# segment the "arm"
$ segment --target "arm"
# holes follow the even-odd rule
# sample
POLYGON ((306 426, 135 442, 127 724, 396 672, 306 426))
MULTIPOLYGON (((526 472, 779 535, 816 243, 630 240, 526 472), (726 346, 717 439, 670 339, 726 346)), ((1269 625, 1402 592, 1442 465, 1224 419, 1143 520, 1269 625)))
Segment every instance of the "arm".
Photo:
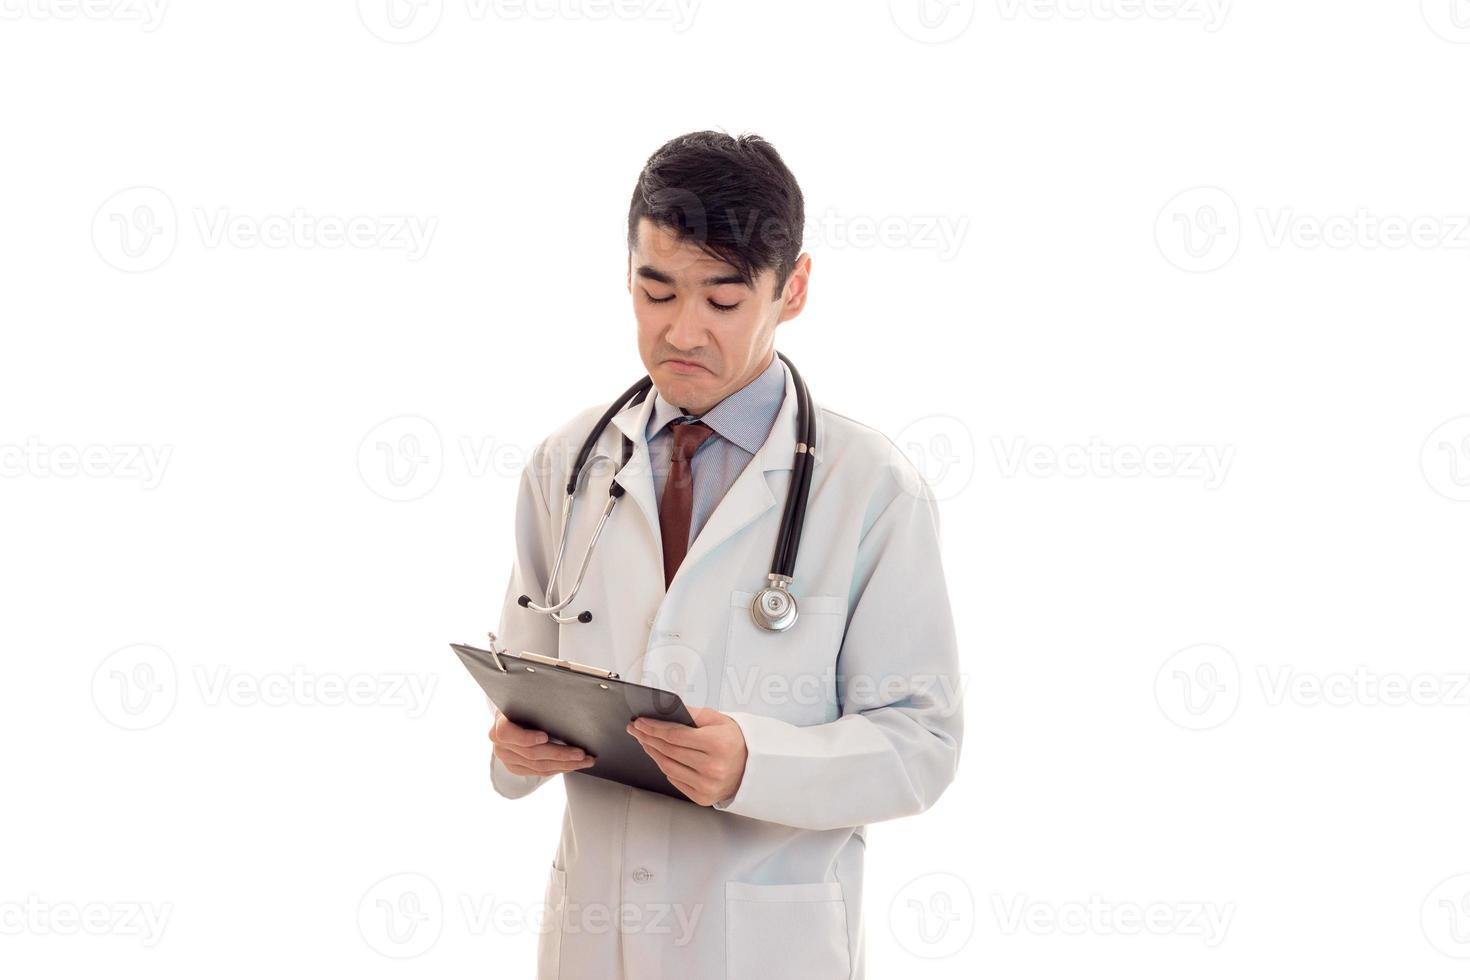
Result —
MULTIPOLYGON (((532 650, 550 656, 558 655, 559 627, 550 617, 520 607, 516 599, 524 593, 539 603, 544 599, 559 528, 554 525, 544 495, 542 476, 549 466, 544 444, 534 454, 521 474, 516 511, 516 555, 503 603, 497 635, 503 645, 511 650, 532 650)), ((510 772, 501 760, 492 754, 491 779, 493 788, 504 797, 515 799, 527 795, 551 777, 519 775, 510 772)), ((498 723, 501 714, 493 710, 494 721, 498 723)))
POLYGON ((955 776, 962 734, 962 710, 956 639, 940 554, 937 507, 928 486, 916 477, 917 493, 900 489, 861 538, 855 569, 852 615, 837 663, 840 718, 827 724, 800 726, 751 712, 729 712, 743 733, 747 752, 744 773, 733 796, 712 804, 719 810, 816 831, 858 825, 920 813, 934 803, 955 776))

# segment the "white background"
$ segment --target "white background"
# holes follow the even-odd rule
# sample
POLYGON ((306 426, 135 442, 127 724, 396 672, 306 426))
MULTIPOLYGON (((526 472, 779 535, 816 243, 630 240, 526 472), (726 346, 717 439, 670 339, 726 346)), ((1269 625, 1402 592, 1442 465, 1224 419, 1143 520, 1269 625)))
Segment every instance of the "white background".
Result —
POLYGON ((0 818, 0 971, 11 976, 530 976, 536 915, 563 805, 559 783, 512 803, 489 789, 486 703, 445 646, 493 628, 507 579, 515 478, 529 448, 577 409, 609 400, 641 373, 625 286, 624 219, 635 175, 659 143, 694 128, 757 132, 775 143, 805 189, 814 272, 808 309, 777 334, 823 404, 888 433, 935 485, 968 696, 960 773, 927 814, 870 828, 866 923, 871 977, 1462 976, 1470 949, 1466 675, 1470 470, 1466 82, 1470 75, 1470 5, 1461 0, 1318 3, 1103 0, 793 4, 639 0, 616 8, 432 0, 393 27, 384 4, 0 1, 0 289, 0 576, 4 790, 0 818))

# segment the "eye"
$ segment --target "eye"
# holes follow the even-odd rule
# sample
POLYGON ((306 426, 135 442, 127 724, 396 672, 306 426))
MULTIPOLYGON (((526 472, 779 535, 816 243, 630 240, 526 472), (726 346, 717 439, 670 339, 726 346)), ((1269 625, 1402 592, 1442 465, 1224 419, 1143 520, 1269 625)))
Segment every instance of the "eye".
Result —
POLYGON ((712 299, 708 301, 713 308, 721 312, 729 312, 738 308, 740 304, 738 302, 729 306, 720 304, 712 299))
POLYGON ((674 294, 662 297, 655 297, 648 293, 645 288, 644 292, 649 301, 653 303, 665 303, 670 301, 674 298, 674 294))

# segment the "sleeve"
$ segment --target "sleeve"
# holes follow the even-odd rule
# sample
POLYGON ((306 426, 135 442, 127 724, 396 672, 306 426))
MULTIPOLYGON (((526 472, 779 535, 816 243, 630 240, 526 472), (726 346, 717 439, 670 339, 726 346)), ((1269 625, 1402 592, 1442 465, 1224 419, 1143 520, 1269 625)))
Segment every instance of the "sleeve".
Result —
MULTIPOLYGON (((512 650, 530 650, 550 656, 557 656, 559 644, 559 627, 550 617, 521 607, 517 600, 523 593, 543 602, 560 527, 555 526, 545 498, 543 480, 550 457, 544 444, 535 452, 521 475, 516 508, 516 553, 502 608, 497 636, 502 646, 512 650)), ((515 799, 528 795, 551 776, 524 776, 511 773, 492 753, 491 780, 493 788, 504 797, 515 799)), ((501 715, 491 703, 493 724, 501 715)))
POLYGON ((916 814, 930 807, 953 780, 958 763, 962 732, 962 699, 953 619, 941 562, 937 507, 931 491, 915 471, 910 484, 891 499, 861 539, 855 564, 852 613, 838 658, 836 684, 841 716, 831 723, 803 726, 750 712, 729 712, 744 734, 748 755, 742 782, 733 796, 713 805, 719 810, 805 829, 820 830, 854 826, 916 814))

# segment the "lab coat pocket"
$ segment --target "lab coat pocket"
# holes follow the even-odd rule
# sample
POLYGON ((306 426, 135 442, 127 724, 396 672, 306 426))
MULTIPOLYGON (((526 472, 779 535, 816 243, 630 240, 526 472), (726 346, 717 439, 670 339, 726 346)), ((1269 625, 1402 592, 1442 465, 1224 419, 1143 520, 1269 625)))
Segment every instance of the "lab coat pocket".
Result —
POLYGON ((840 882, 762 885, 726 881, 726 980, 840 980, 849 976, 850 970, 846 908, 840 882))
POLYGON ((560 952, 564 915, 566 884, 566 871, 557 868, 553 865, 547 882, 538 951, 537 980, 560 980, 560 952))
POLYGON ((798 725, 813 725, 833 721, 838 715, 836 676, 837 661, 845 628, 847 603, 844 596, 816 595, 798 597, 798 620, 787 631, 768 631, 754 624, 750 610, 753 593, 736 590, 731 597, 721 703, 722 711, 745 711, 776 718, 798 725))

